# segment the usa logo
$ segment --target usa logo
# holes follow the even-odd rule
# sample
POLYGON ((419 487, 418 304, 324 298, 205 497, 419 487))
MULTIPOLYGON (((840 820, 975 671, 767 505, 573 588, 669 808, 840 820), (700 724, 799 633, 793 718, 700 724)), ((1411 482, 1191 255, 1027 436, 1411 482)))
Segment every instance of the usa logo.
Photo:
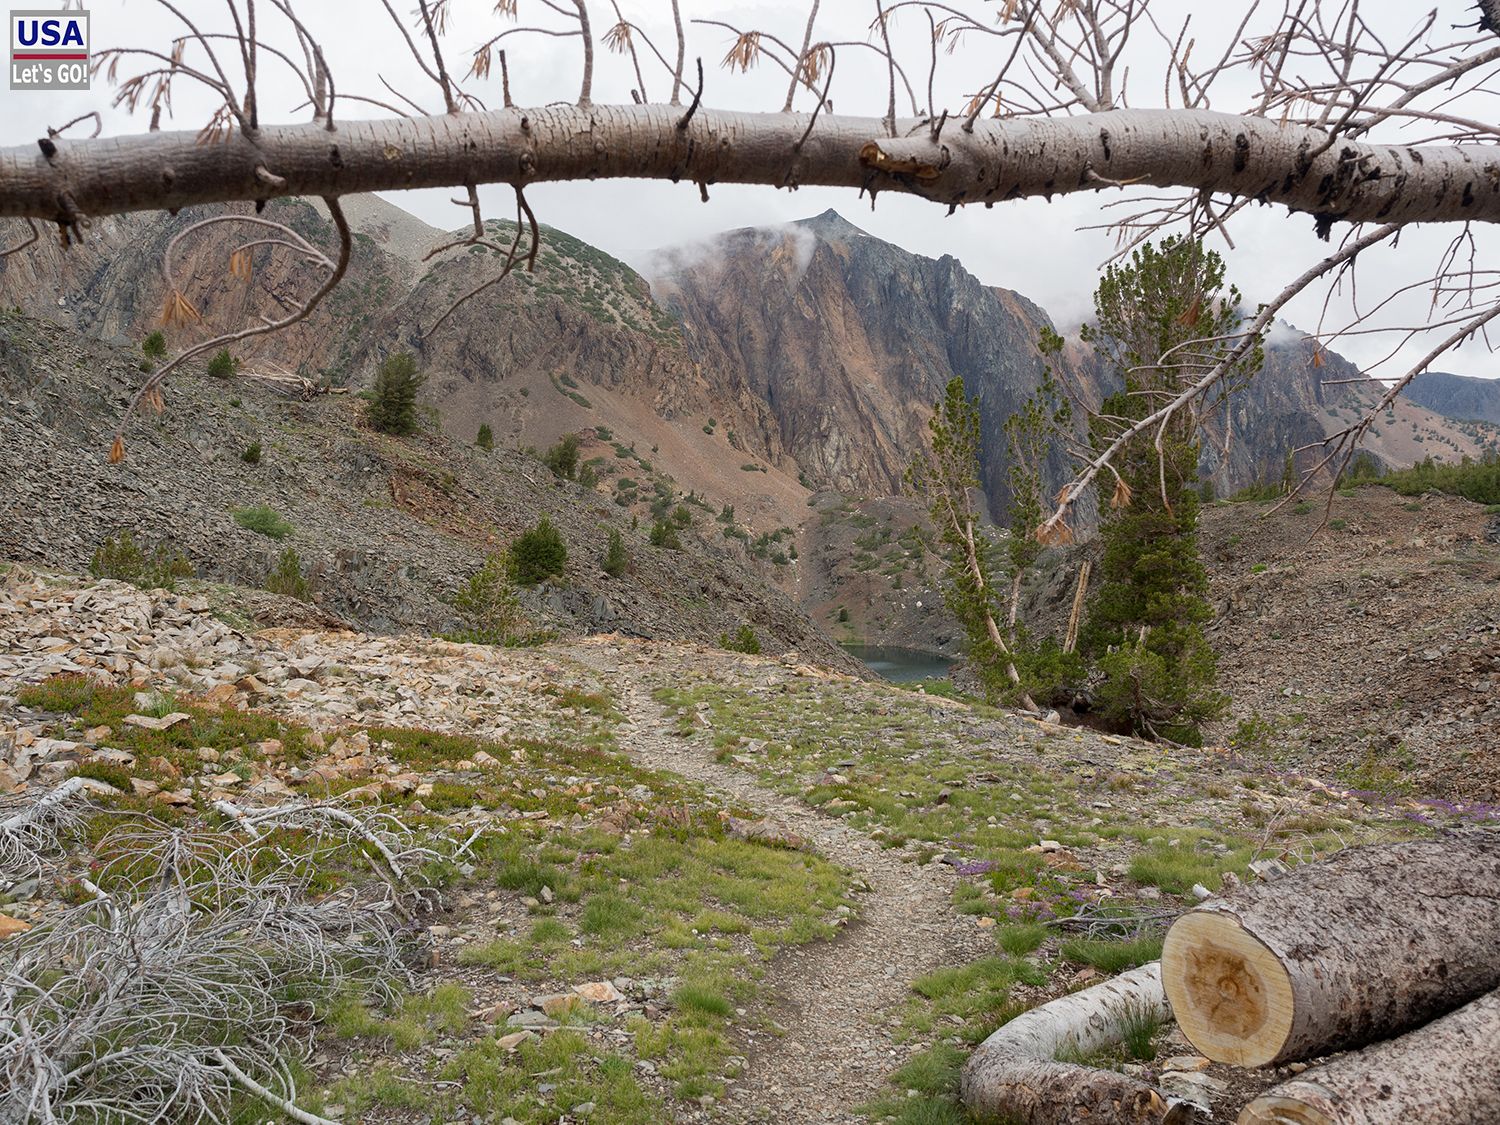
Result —
POLYGON ((87 11, 14 11, 10 13, 10 88, 30 90, 86 90, 90 88, 90 17, 87 11))

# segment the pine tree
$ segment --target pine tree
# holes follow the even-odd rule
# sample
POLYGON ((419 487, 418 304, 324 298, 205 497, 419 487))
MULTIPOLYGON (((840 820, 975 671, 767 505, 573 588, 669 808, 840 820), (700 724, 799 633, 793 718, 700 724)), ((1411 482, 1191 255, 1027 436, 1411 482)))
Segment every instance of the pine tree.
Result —
POLYGON ((926 502, 945 549, 944 599, 949 608, 966 630, 968 658, 991 700, 1018 695, 1026 707, 1036 706, 1024 689, 1013 655, 998 623, 1004 617, 994 580, 996 547, 981 527, 972 494, 978 487, 979 414, 976 402, 968 400, 961 377, 952 378, 930 421, 931 453, 918 456, 907 472, 907 481, 926 502))
POLYGON ((228 378, 234 375, 239 369, 240 361, 236 358, 226 349, 221 349, 212 356, 205 369, 208 375, 218 378, 228 378))
POLYGON ((524 622, 524 616, 509 574, 509 561, 503 553, 489 556, 483 566, 466 581, 453 600, 455 606, 471 624, 472 628, 454 638, 480 644, 504 644, 524 622))
POLYGON ((494 446, 494 441, 492 429, 488 423, 482 423, 479 427, 476 439, 476 446, 487 451, 493 450, 494 446))
POLYGON ((618 529, 611 528, 609 534, 607 548, 602 561, 602 569, 611 577, 618 578, 624 575, 630 568, 630 558, 623 537, 618 529))
MULTIPOLYGON (((1228 701, 1215 690, 1216 661, 1202 628, 1211 619, 1206 574, 1197 552, 1199 442, 1192 412, 1183 408, 1162 427, 1152 427, 1131 438, 1113 460, 1118 475, 1101 525, 1103 581, 1092 603, 1082 641, 1104 677, 1096 696, 1105 714, 1144 734, 1197 744, 1202 724, 1219 715, 1228 701)), ((1128 263, 1109 267, 1095 292, 1096 324, 1084 328, 1083 337, 1119 375, 1123 388, 1105 400, 1090 426, 1095 449, 1110 444, 1133 423, 1175 399, 1236 344, 1242 319, 1239 290, 1225 287, 1223 260, 1196 240, 1176 237, 1137 248, 1128 263)), ((1262 362, 1258 343, 1237 364, 1231 380, 1247 378, 1262 362)))
POLYGON ((402 352, 387 357, 378 370, 374 386, 368 397, 366 416, 370 426, 381 432, 401 436, 416 433, 418 426, 416 406, 418 393, 427 377, 418 371, 416 360, 412 353, 402 352))
POLYGON ((515 539, 509 549, 510 574, 518 583, 529 586, 563 574, 568 554, 566 546, 560 532, 547 516, 543 516, 535 526, 515 539))
MULTIPOLYGON (((1035 533, 1043 518, 1043 483, 1047 460, 1060 435, 1071 430, 1072 408, 1054 379, 1051 366, 1044 366, 1037 391, 1004 424, 1009 456, 1008 479, 1010 492, 1009 523, 1010 536, 1005 547, 1011 585, 1004 633, 1013 652, 1024 690, 1033 697, 1045 700, 1079 687, 1086 677, 1081 659, 1065 651, 1057 639, 1034 634, 1020 618, 1021 591, 1027 575, 1036 565, 1044 548, 1035 533)), ((1043 327, 1038 346, 1044 358, 1054 356, 1061 351, 1065 341, 1049 327, 1043 327)))
POLYGON ((576 434, 567 434, 545 452, 542 458, 543 462, 556 477, 570 480, 574 479, 578 465, 580 446, 580 437, 576 434))

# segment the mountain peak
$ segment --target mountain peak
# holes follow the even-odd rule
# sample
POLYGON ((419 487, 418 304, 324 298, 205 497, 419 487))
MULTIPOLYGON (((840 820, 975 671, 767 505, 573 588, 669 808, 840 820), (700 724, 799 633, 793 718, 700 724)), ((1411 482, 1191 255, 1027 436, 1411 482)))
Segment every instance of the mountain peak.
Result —
POLYGON ((796 221, 795 225, 804 228, 825 239, 845 239, 855 236, 869 237, 868 233, 846 219, 836 209, 830 208, 821 214, 796 221))

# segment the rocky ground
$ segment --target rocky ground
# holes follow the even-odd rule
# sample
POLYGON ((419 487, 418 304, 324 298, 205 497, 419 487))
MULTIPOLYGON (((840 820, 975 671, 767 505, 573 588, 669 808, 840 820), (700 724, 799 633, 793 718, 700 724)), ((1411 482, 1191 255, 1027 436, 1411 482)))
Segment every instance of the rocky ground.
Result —
MULTIPOLYGON (((197 593, 151 592, 8 567, 0 603, 0 784, 16 798, 77 771, 95 780, 97 819, 131 811, 190 822, 224 799, 246 808, 308 794, 397 815, 425 831, 475 842, 443 884, 441 911, 424 919, 425 964, 401 1004, 381 1010, 351 998, 317 1028, 304 1100, 331 1118, 366 1122, 953 1121, 954 1076, 966 1050, 1007 1018, 1039 1000, 1158 955, 1161 926, 1198 895, 1250 876, 1252 860, 1301 861, 1359 841, 1398 838, 1495 816, 1488 807, 1380 800, 1283 769, 1267 770, 1214 751, 1170 750, 925 696, 798 663, 606 635, 514 650, 287 625, 258 629, 197 593)), ((1133 1068, 1226 1111, 1268 1080, 1203 1069, 1167 1031, 1147 1058, 1097 1060, 1133 1068)), ((44 921, 57 907, 56 888, 22 880, 0 906, 17 929, 44 921)))
POLYGON ((809 516, 802 530, 795 594, 801 606, 833 636, 844 643, 893 645, 952 656, 961 654, 963 640, 961 628, 946 608, 940 587, 941 565, 927 545, 932 533, 920 502, 912 497, 852 497, 834 493, 818 493, 811 498, 809 516))
POLYGON ((1500 622, 1495 594, 1500 577, 1500 514, 1465 500, 1434 494, 1409 499, 1383 487, 1367 486, 1334 495, 1322 530, 1327 494, 1273 512, 1271 504, 1218 505, 1204 509, 1202 547, 1217 615, 1209 636, 1219 656, 1221 683, 1233 701, 1230 716, 1214 735, 1252 763, 1312 769, 1361 790, 1459 799, 1500 798, 1500 622))

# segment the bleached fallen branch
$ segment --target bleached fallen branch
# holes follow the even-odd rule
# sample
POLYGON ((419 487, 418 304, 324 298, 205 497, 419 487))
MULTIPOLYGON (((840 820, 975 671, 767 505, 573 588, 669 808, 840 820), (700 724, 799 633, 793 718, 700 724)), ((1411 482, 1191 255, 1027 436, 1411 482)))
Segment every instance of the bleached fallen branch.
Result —
POLYGON ((1153 962, 1090 988, 1060 998, 1033 1009, 1004 1024, 978 1047, 962 1071, 960 1094, 967 1109, 981 1120, 1000 1119, 1026 1125, 1059 1125, 1086 1120, 1097 1125, 1176 1125, 1196 1120, 1192 1105, 1164 1097, 1151 1085, 1121 1073, 1056 1060, 1060 1053, 1088 1054, 1121 1041, 1124 1021, 1138 1012, 1163 1021, 1171 1016, 1162 987, 1159 963, 1153 962))
POLYGON ((114 794, 115 790, 99 781, 74 776, 33 800, 28 793, 20 798, 0 799, 0 880, 13 881, 41 873, 45 868, 44 856, 57 852, 64 836, 76 826, 80 815, 70 804, 75 798, 88 793, 114 794))
POLYGON ((324 802, 295 802, 263 809, 246 810, 223 798, 214 802, 213 807, 248 831, 257 842, 267 828, 300 830, 325 839, 331 835, 356 846, 368 845, 381 860, 371 865, 392 890, 396 907, 405 917, 410 918, 414 907, 432 905, 432 894, 407 867, 443 858, 436 850, 416 845, 411 841, 409 832, 393 817, 383 814, 359 816, 324 802))
POLYGON ((336 1121, 302 1110, 293 1102, 277 1094, 257 1081, 238 1067, 222 1050, 215 1048, 210 1053, 211 1057, 230 1074, 240 1086, 267 1104, 277 1109, 301 1125, 340 1125, 336 1121))

